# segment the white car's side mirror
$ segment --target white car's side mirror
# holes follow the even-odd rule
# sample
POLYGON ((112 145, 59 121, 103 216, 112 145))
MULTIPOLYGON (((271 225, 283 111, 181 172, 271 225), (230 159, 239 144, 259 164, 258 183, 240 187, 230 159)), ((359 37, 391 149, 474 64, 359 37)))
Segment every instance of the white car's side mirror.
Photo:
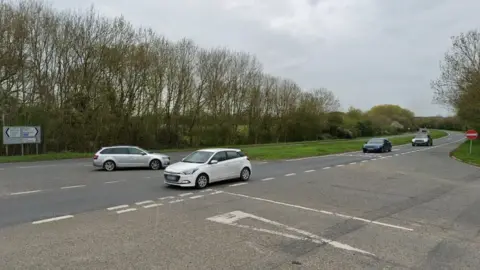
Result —
POLYGON ((218 161, 216 160, 211 160, 210 163, 211 164, 213 165, 218 163, 218 161))

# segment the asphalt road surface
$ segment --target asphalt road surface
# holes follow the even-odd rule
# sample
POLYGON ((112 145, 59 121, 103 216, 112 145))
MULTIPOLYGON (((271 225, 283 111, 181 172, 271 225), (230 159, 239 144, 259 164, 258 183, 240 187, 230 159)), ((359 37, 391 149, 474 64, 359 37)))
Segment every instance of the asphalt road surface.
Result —
POLYGON ((0 269, 477 269, 480 264, 480 181, 480 169, 450 159, 447 154, 463 141, 463 134, 451 133, 449 137, 435 140, 433 147, 397 146, 391 153, 375 154, 351 153, 311 158, 255 163, 252 178, 248 183, 235 181, 214 185, 205 190, 172 188, 164 186, 162 171, 136 170, 115 171, 110 173, 94 170, 89 161, 70 161, 12 164, 0 168, 0 269))

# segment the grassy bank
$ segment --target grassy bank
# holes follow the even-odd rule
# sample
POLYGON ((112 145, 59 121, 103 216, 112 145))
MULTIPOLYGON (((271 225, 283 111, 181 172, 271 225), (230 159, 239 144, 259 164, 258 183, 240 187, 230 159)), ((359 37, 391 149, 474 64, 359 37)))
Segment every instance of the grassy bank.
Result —
MULTIPOLYGON (((230 147, 241 148, 251 159, 258 160, 268 160, 295 158, 324 155, 338 153, 361 150, 361 145, 370 138, 358 138, 353 140, 336 140, 305 142, 287 143, 252 145, 228 146, 230 147)), ((62 153, 50 153, 38 155, 14 156, 0 157, 0 163, 15 162, 40 161, 82 158, 91 158, 94 153, 83 153, 66 152, 62 153)), ((406 135, 404 136, 395 136, 389 137, 393 145, 398 145, 410 143, 413 135, 406 135)), ((434 130, 430 132, 434 139, 446 136, 446 132, 434 130)), ((196 149, 170 149, 163 152, 188 151, 192 151, 196 149)))
POLYGON ((480 166, 480 140, 474 140, 472 143, 472 152, 470 155, 469 152, 470 141, 467 140, 451 153, 452 155, 453 156, 462 161, 473 165, 480 166))
MULTIPOLYGON (((362 146, 368 138, 363 140, 356 140, 336 142, 328 143, 314 142, 299 144, 293 146, 277 145, 250 147, 242 147, 246 154, 253 159, 262 160, 269 160, 282 159, 297 158, 313 156, 318 156, 339 153, 354 151, 360 151, 362 146)), ((394 146, 411 143, 412 135, 408 136, 396 137, 389 138, 394 146)), ((430 132, 434 140, 448 135, 443 131, 434 130, 430 132)))

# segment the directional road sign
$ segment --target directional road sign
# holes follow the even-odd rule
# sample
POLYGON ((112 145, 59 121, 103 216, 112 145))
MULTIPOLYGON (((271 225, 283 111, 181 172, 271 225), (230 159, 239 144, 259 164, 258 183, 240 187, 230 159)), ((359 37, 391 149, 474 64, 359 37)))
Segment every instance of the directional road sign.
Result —
POLYGON ((3 144, 7 145, 20 144, 37 144, 41 143, 41 126, 3 126, 3 144))

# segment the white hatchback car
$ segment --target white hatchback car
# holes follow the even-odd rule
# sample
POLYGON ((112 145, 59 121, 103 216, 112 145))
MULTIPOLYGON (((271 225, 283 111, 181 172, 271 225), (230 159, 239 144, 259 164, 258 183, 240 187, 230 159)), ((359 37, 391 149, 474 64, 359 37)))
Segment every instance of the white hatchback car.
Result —
POLYGON ((164 182, 169 185, 189 187, 205 188, 208 184, 219 181, 239 178, 244 181, 248 181, 252 172, 251 164, 246 155, 239 149, 234 149, 223 148, 219 149, 204 149, 193 152, 181 161, 168 166, 164 171, 164 182))

